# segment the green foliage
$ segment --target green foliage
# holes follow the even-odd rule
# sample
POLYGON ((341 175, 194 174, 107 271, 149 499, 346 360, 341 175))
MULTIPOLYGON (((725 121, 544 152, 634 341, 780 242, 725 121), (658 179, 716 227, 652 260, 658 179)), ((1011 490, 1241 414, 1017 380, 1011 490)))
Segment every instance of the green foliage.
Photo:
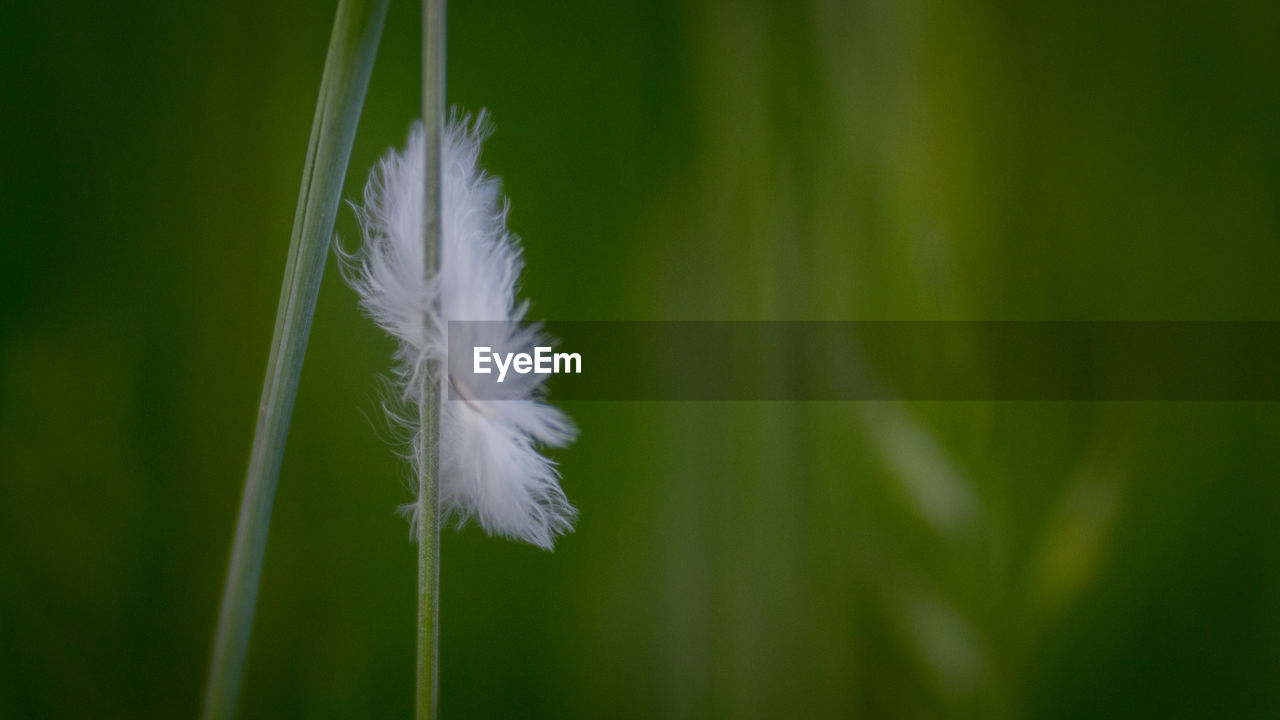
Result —
MULTIPOLYGON (((1280 319, 1277 58, 1275 4, 1086 3, 454 3, 450 10, 449 101, 492 111, 497 125, 484 164, 503 178, 529 265, 523 279, 537 319, 1280 319)), ((1029 717, 1280 716, 1277 530, 1280 412, 1267 403, 574 404, 567 408, 584 432, 558 459, 581 523, 551 554, 447 528, 442 539, 440 712, 449 717, 1029 717)), ((17 5, 0 25, 6 107, 0 122, 10 143, 0 181, 0 717, 182 717, 197 713, 257 393, 310 116, 332 8, 297 0, 282 3, 17 5)), ((412 711, 415 550, 394 508, 413 496, 381 429, 376 382, 391 349, 328 267, 284 461, 242 703, 245 717, 407 717, 412 711)), ((348 174, 348 198, 384 148, 401 142, 419 104, 420 26, 415 3, 392 5, 348 174)), ((353 238, 354 222, 340 212, 337 233, 353 238)), ((848 371, 835 352, 816 367, 848 371)))

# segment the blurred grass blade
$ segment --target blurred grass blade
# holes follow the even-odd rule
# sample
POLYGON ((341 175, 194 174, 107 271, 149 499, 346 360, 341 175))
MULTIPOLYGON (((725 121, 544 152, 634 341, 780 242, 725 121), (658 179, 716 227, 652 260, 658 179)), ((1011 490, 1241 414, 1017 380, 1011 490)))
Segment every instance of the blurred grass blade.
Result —
POLYGON ((315 116, 313 121, 254 438, 220 610, 203 711, 204 719, 231 718, 235 714, 249 641, 275 491, 310 328, 354 138, 387 11, 388 0, 339 0, 323 71, 315 116))

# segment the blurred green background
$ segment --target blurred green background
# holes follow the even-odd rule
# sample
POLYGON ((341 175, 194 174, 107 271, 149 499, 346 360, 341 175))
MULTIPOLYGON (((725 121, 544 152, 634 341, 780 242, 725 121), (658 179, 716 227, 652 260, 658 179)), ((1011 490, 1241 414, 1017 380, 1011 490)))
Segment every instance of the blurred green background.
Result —
MULTIPOLYGON (((498 2, 455 0, 449 9, 449 101, 490 110, 498 126, 484 163, 504 180, 528 262, 523 283, 536 319, 1280 319, 1280 5, 1264 2, 498 2)), ((552 555, 465 529, 443 538, 441 707, 445 717, 1280 717, 1280 410, 1274 403, 581 403, 565 404, 583 429, 579 442, 556 455, 581 522, 552 555)), ((192 717, 199 704, 334 2, 110 3, 78 1, 8 4, 0 21, 0 683, 0 717, 192 717)), ((415 551, 394 508, 408 498, 406 471, 380 429, 377 374, 389 368, 391 342, 365 320, 331 261, 317 312, 279 489, 241 707, 243 717, 408 717, 412 712, 415 551)), ((418 106, 418 8, 394 0, 343 194, 357 200, 366 171, 385 148, 401 143, 418 106)), ((337 233, 353 242, 357 225, 344 209, 337 233)))

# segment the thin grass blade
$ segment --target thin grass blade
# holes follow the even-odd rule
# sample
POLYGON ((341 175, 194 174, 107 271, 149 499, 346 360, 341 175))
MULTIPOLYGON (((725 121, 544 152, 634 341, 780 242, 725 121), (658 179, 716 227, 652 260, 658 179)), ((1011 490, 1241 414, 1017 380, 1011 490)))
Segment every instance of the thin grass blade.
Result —
POLYGON ((220 609, 202 714, 206 720, 227 719, 235 715, 244 670, 275 493, 309 333, 355 135, 386 15, 389 0, 339 0, 322 76, 318 101, 311 131, 254 438, 220 609))

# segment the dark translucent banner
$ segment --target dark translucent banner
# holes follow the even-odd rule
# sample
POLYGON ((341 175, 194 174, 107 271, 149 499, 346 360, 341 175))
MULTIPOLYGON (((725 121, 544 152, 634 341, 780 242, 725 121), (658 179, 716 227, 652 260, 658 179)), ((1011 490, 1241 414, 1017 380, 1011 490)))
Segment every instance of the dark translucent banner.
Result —
POLYGON ((543 330, 559 342, 542 344, 508 323, 451 321, 449 331, 451 398, 493 400, 517 397, 544 379, 554 400, 986 400, 1023 401, 1165 400, 1170 401, 1280 401, 1280 322, 881 322, 632 322, 576 321, 546 323, 543 330))

